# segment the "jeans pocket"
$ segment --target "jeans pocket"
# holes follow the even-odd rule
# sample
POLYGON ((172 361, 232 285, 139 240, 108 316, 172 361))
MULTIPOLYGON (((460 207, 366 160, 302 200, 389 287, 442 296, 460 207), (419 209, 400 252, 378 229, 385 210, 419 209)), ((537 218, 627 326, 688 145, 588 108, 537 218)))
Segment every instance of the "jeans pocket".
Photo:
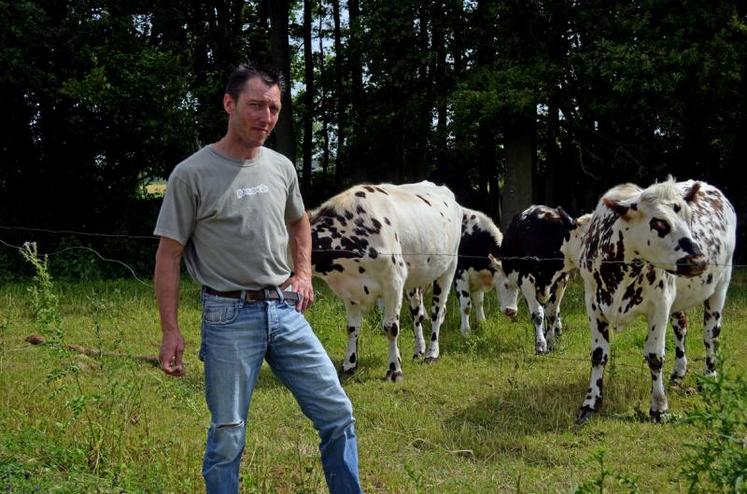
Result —
POLYGON ((206 303, 203 308, 203 322, 210 325, 225 325, 233 322, 237 319, 239 312, 237 304, 214 304, 206 303))

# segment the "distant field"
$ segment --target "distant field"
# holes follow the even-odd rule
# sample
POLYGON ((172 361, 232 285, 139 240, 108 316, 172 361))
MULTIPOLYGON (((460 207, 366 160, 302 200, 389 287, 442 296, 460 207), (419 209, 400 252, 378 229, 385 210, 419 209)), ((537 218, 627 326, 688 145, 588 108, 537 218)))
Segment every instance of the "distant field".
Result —
POLYGON ((159 197, 165 194, 167 182, 163 181, 159 181, 157 182, 152 182, 145 186, 145 190, 148 195, 159 197))
MULTIPOLYGON (((650 375, 641 353, 646 328, 641 321, 626 332, 612 335, 612 355, 605 377, 605 405, 599 416, 580 428, 573 421, 589 382, 589 337, 579 281, 574 280, 564 300, 565 332, 552 355, 534 355, 532 325, 522 304, 518 321, 512 322, 498 314, 495 296, 486 296, 488 320, 466 339, 460 335, 456 300, 451 296, 441 342, 442 358, 432 365, 411 362, 412 326, 406 321, 400 340, 405 378, 401 385, 384 382, 387 346, 376 314, 369 314, 362 331, 360 371, 344 385, 355 406, 360 448, 361 477, 367 493, 568 493, 601 477, 600 454, 608 471, 603 492, 632 492, 620 479, 631 479, 641 492, 687 492, 687 484, 679 473, 689 444, 702 440, 698 430, 681 419, 704 404, 695 387, 695 375, 703 369, 702 310, 691 310, 692 326, 687 344, 692 369, 681 386, 667 385, 672 421, 656 425, 647 421, 650 375)), ((204 403, 199 346, 198 287, 185 280, 180 315, 186 338, 187 377, 172 380, 150 365, 126 355, 156 355, 161 335, 151 287, 130 281, 82 283, 60 282, 54 286, 60 302, 58 310, 39 314, 42 322, 60 318, 62 341, 125 355, 93 358, 70 351, 25 343, 24 338, 40 332, 26 283, 0 286, 0 492, 154 492, 193 493, 202 491, 200 468, 208 417, 204 403)), ((316 434, 291 397, 265 366, 255 392, 243 465, 242 493, 325 493, 316 434)), ((747 374, 747 277, 742 271, 733 284, 724 314, 722 341, 728 374, 747 374)), ((341 304, 322 283, 317 285, 319 299, 307 315, 333 360, 338 364, 346 347, 344 310, 341 304)), ((673 350, 670 335, 665 373, 671 371, 673 350)))

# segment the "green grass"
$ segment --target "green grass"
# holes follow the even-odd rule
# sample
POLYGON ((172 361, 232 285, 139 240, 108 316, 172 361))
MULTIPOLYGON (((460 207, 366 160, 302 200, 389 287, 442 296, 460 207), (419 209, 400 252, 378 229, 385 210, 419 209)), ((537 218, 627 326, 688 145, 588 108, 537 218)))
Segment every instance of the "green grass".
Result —
MULTIPOLYGON (((431 365, 411 362, 412 330, 407 313, 400 342, 405 380, 400 385, 383 381, 388 347, 376 314, 367 316, 360 340, 360 371, 344 383, 356 411, 362 482, 367 493, 433 493, 572 492, 604 477, 604 492, 631 492, 636 484, 641 492, 684 492, 688 485, 680 470, 690 443, 698 443, 701 430, 682 419, 704 403, 696 390, 695 375, 703 369, 702 310, 690 311, 691 329, 688 344, 690 372, 680 387, 667 386, 673 420, 662 425, 647 422, 650 376, 641 354, 645 330, 643 321, 612 337, 612 356, 605 375, 605 404, 599 416, 581 428, 573 422, 589 382, 589 337, 578 279, 571 284, 563 305, 565 331, 552 355, 534 356, 533 330, 524 305, 515 323, 499 315, 495 296, 486 296, 488 320, 467 339, 460 336, 456 300, 451 296, 441 342, 442 359, 431 365), (601 460, 610 475, 603 476, 601 460)), ((23 339, 40 331, 26 283, 0 286, 0 492, 162 492, 189 493, 202 491, 200 468, 208 417, 204 402, 199 347, 198 286, 183 282, 180 318, 186 341, 186 378, 173 379, 146 363, 127 357, 89 357, 54 346, 32 346, 23 339)), ((290 395, 264 367, 254 396, 242 469, 243 493, 325 493, 315 432, 290 395)), ((130 355, 156 354, 160 343, 160 331, 152 289, 134 281, 84 282, 55 282, 62 342, 130 355)), ((747 367, 747 272, 735 276, 724 315, 722 346, 728 374, 743 376, 747 367)), ((335 363, 339 364, 347 345, 343 305, 320 283, 318 301, 306 314, 335 363)), ((665 372, 671 371, 673 351, 670 335, 665 372)))

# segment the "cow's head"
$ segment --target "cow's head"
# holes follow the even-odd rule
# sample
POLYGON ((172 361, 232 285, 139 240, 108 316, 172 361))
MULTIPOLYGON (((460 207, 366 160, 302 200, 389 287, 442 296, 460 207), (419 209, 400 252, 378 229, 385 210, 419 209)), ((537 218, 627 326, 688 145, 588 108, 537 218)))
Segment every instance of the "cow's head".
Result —
POLYGON ((692 214, 689 203, 695 200, 700 186, 697 182, 683 195, 671 178, 665 182, 655 184, 635 195, 622 199, 618 197, 605 195, 600 202, 618 218, 619 230, 611 240, 617 249, 626 249, 626 259, 637 258, 652 264, 671 273, 690 277, 700 275, 706 268, 706 259, 694 239, 690 225, 692 214))
POLYGON ((510 282, 504 271, 500 260, 491 254, 487 254, 491 263, 496 272, 493 279, 502 313, 509 317, 514 318, 517 313, 517 308, 519 289, 515 283, 510 282))

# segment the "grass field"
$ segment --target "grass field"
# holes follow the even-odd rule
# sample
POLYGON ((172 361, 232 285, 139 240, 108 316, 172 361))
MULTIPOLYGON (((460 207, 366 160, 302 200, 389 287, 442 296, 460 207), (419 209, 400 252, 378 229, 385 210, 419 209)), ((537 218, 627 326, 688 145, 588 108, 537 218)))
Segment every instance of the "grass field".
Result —
MULTIPOLYGON (((376 314, 370 314, 362 329, 360 371, 344 384, 356 410, 362 482, 367 493, 686 492, 688 486, 680 471, 690 444, 700 442, 703 431, 683 419, 704 405, 694 378, 703 369, 702 310, 692 310, 689 341, 690 372, 681 386, 667 386, 672 420, 663 424, 648 423, 650 375, 641 353, 646 328, 642 322, 612 337, 612 357, 605 375, 605 401, 603 411, 587 425, 575 426, 574 418, 589 382, 589 341, 579 279, 574 279, 564 302, 565 332, 552 355, 534 355, 533 330, 523 304, 516 323, 499 315, 495 296, 486 297, 488 320, 465 339, 460 334, 456 302, 452 296, 441 342, 442 359, 431 365, 403 361, 405 380, 400 384, 385 383, 386 345, 376 314)), ((200 468, 208 417, 203 398, 201 365, 197 357, 199 330, 198 286, 184 281, 180 316, 187 343, 185 356, 188 375, 174 380, 133 355, 156 355, 161 335, 151 287, 133 281, 57 283, 51 289, 58 299, 41 303, 48 310, 35 316, 28 282, 0 286, 0 492, 160 492, 189 493, 202 491, 200 468), (49 339, 125 355, 90 357, 56 346, 32 346, 23 339, 45 327, 49 339)), ((264 367, 253 398, 248 439, 242 466, 242 493, 325 493, 315 432, 290 395, 264 367)), ((723 317, 722 345, 726 375, 744 376, 747 369, 747 275, 737 272, 723 317)), ((318 300, 307 315, 333 360, 339 365, 346 343, 343 305, 320 282, 318 300)), ((412 326, 406 322, 399 342, 403 357, 412 353, 412 326)), ((673 363, 669 358, 664 366, 667 376, 673 363)), ((670 335, 667 356, 674 355, 670 335)))

